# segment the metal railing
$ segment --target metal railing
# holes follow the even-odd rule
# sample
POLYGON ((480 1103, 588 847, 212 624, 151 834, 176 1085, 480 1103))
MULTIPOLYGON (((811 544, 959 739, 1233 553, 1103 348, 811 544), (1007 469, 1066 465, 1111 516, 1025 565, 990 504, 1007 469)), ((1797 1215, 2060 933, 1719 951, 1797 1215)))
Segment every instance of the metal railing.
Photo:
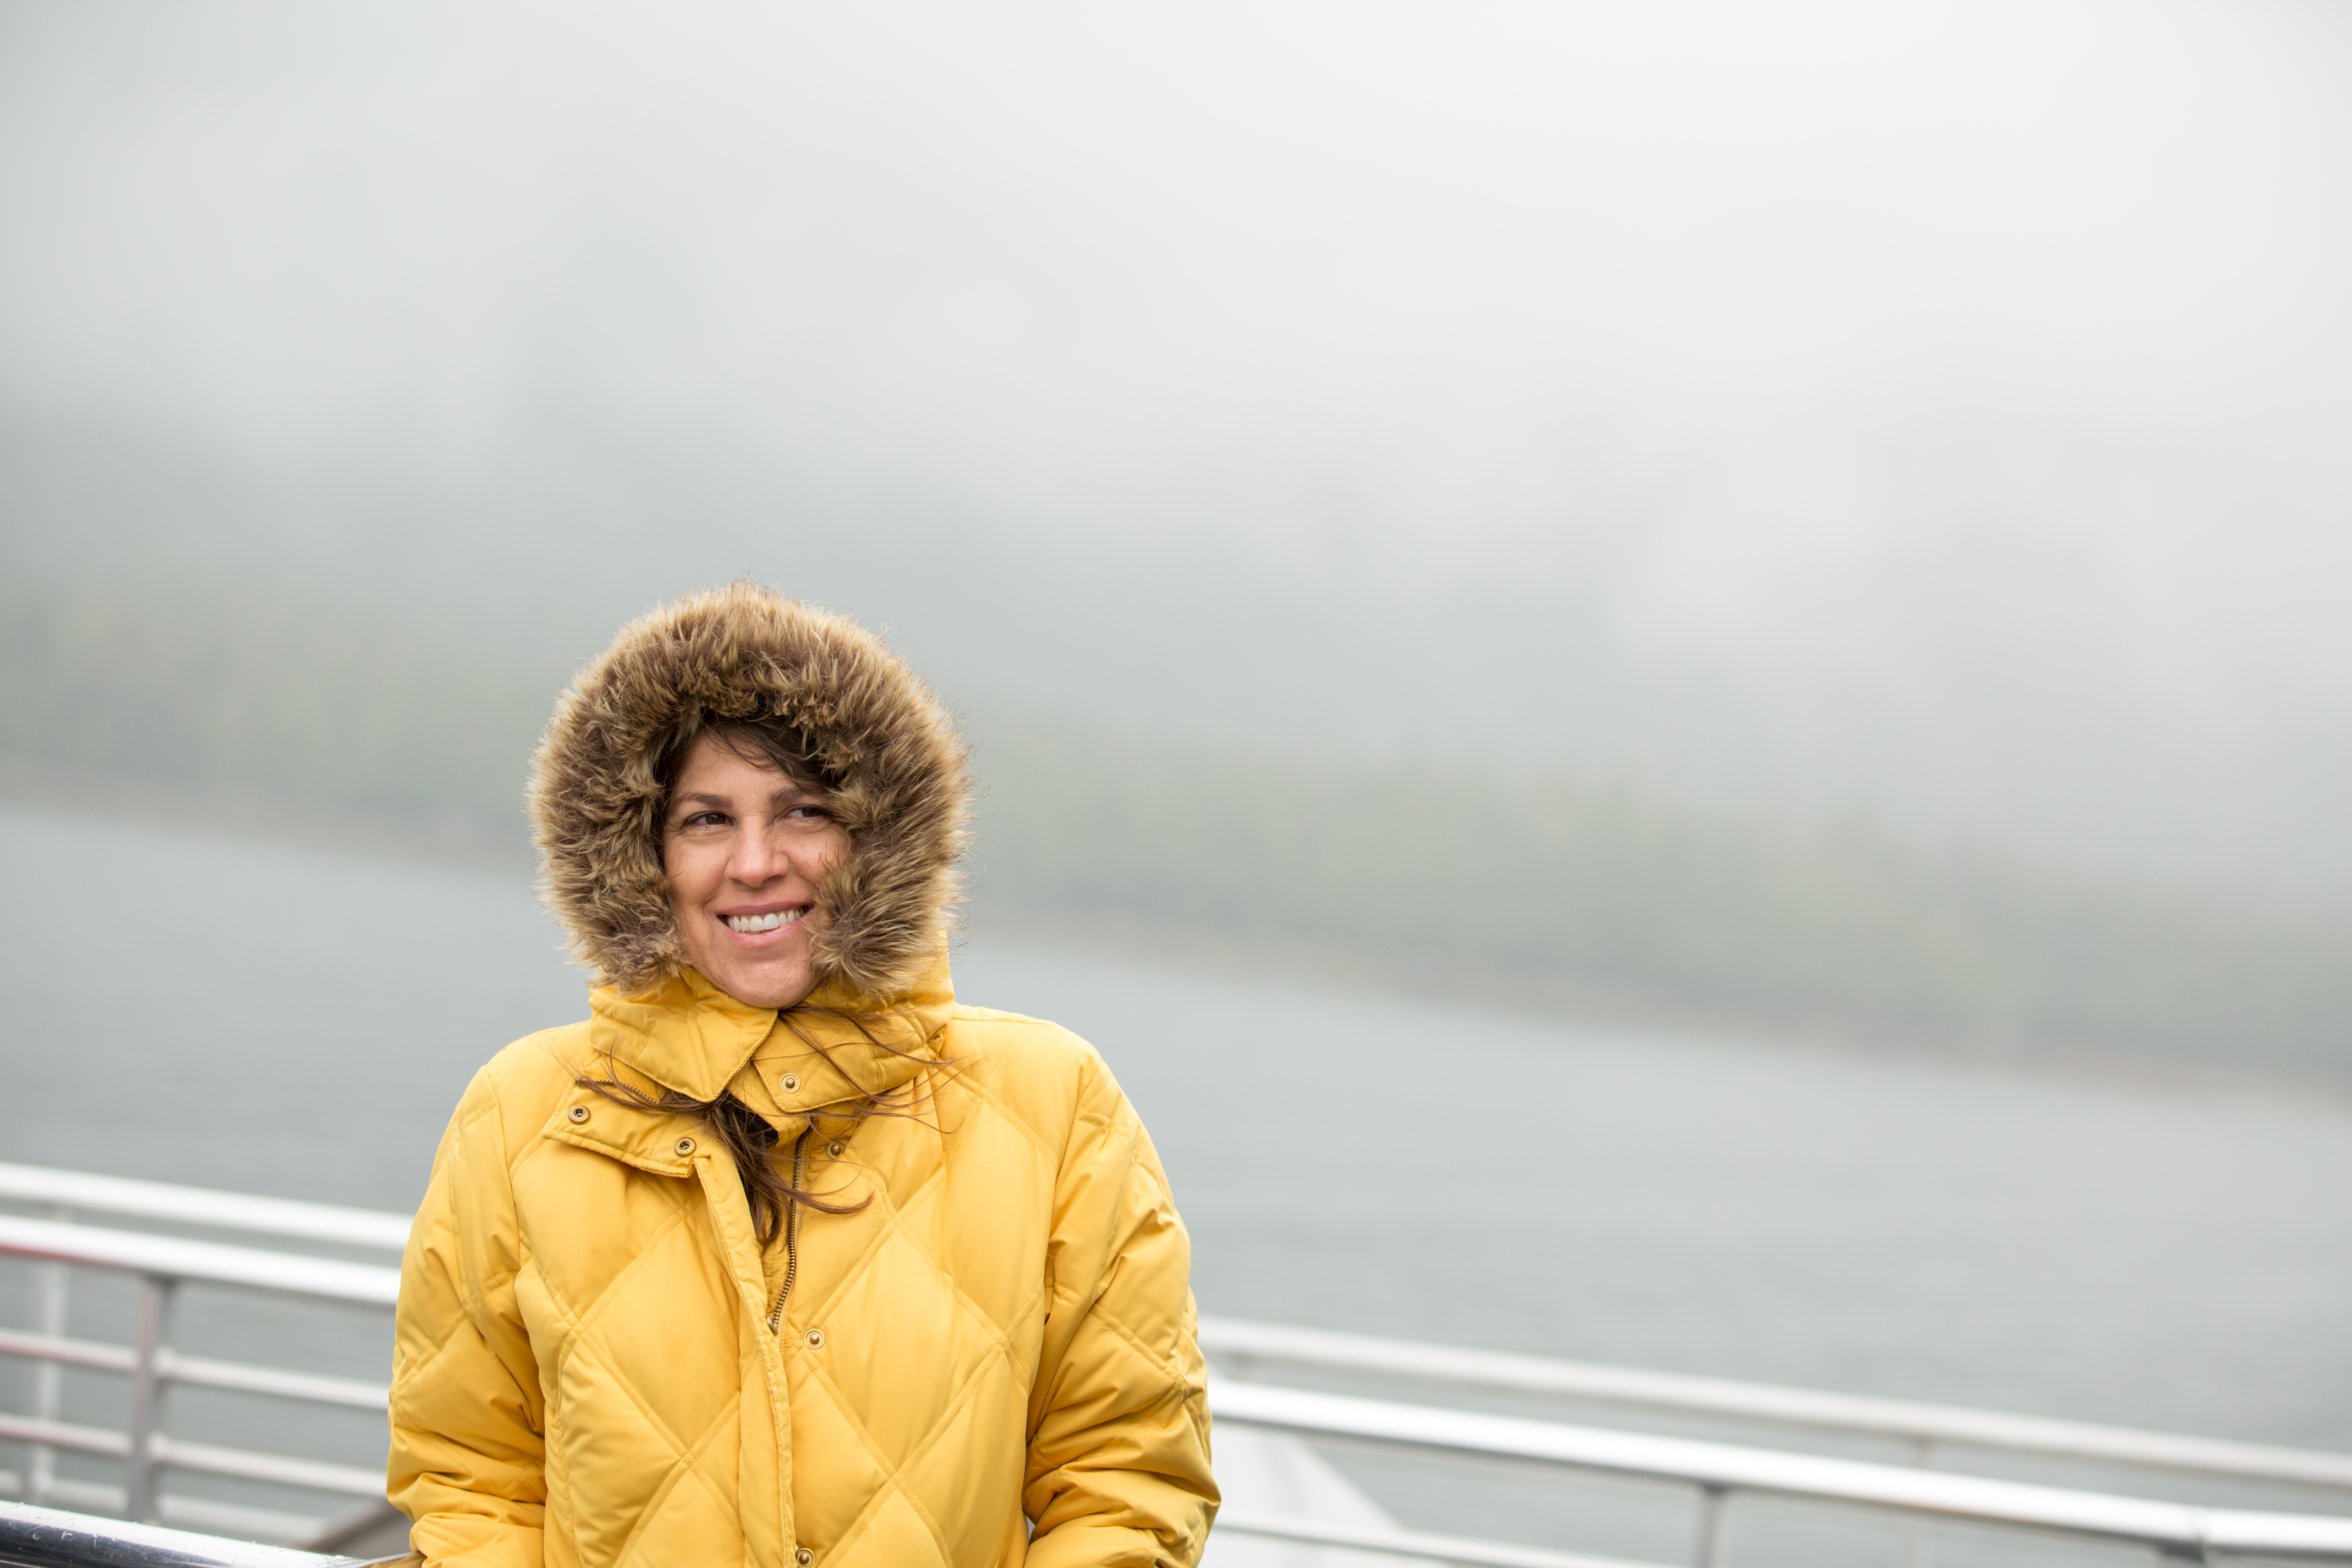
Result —
POLYGON ((1661 1565, 1549 1549, 1408 1530, 1367 1528, 1323 1521, 1280 1518, 1226 1510, 1219 1513, 1214 1529, 1220 1533, 1250 1535, 1307 1545, 1328 1546, 1469 1568, 1657 1568, 1661 1565))
POLYGON ((1284 1366, 1469 1390, 1542 1396, 1796 1429, 1873 1436, 1904 1443, 1916 1463, 1926 1464, 1937 1448, 1959 1447, 2251 1480, 2352 1489, 2352 1456, 1908 1402, 1402 1341, 1204 1316, 1198 1326, 1202 1350, 1242 1377, 1263 1366, 1284 1366))
POLYGON ((1688 1484, 1699 1500, 1691 1561, 1706 1568, 1727 1561, 1724 1508, 1737 1495, 1771 1496, 1893 1513, 2020 1529, 2075 1539, 2147 1547, 2162 1557, 2204 1563, 2219 1552, 2352 1563, 2352 1517, 2212 1509, 1783 1451, 1696 1441, 1220 1380, 1213 1384, 1210 1402, 1218 1420, 1317 1437, 1485 1460, 1498 1460, 1688 1484))
POLYGON ((399 1253, 405 1246, 411 1226, 410 1217, 383 1212, 273 1198, 0 1162, 0 1200, 52 1206, 79 1212, 170 1221, 211 1228, 399 1253))
POLYGON ((145 1521, 157 1521, 327 1549, 355 1538, 393 1518, 380 1470, 175 1438, 164 1431, 164 1394, 171 1385, 196 1386, 314 1405, 382 1412, 389 1395, 383 1384, 182 1354, 167 1343, 173 1300, 182 1284, 196 1283, 377 1310, 392 1307, 399 1288, 397 1268, 70 1223, 68 1215, 92 1212, 383 1251, 404 1247, 409 1221, 398 1215, 0 1163, 0 1200, 40 1205, 48 1218, 0 1215, 0 1253, 36 1261, 36 1323, 30 1331, 0 1330, 0 1354, 36 1363, 32 1407, 26 1414, 0 1412, 0 1439, 27 1444, 30 1461, 23 1477, 0 1470, 0 1488, 35 1503, 61 1502, 145 1521), (75 1268, 131 1275, 141 1281, 136 1336, 128 1346, 70 1339, 65 1333, 68 1270, 75 1268), (209 1474, 360 1500, 324 1518, 163 1492, 166 1470, 209 1474), (60 1370, 69 1367, 124 1375, 131 1383, 127 1428, 96 1427, 60 1420, 60 1370), (124 1481, 118 1487, 59 1476, 55 1457, 64 1451, 121 1460, 124 1481))
MULTIPOLYGON (((1265 1384, 1231 1375, 1275 1364, 1498 1392, 1544 1394, 1900 1439, 1919 1447, 1940 1444, 2311 1485, 2352 1486, 2352 1458, 1251 1323, 1208 1318, 1201 1342, 1221 1369, 1211 1392, 1216 1420, 1343 1444, 1677 1483, 1691 1488, 1697 1502, 1691 1561, 1706 1568, 1727 1562, 1726 1506, 1739 1495, 1791 1499, 1918 1521, 1954 1521, 2150 1550, 2167 1560, 2208 1561, 2225 1554, 2352 1563, 2352 1517, 2210 1508, 1789 1451, 1634 1433, 1265 1384)), ((383 1516, 380 1472, 174 1440, 161 1429, 161 1391, 173 1382, 350 1408, 383 1409, 383 1384, 183 1355, 165 1343, 171 1293, 184 1280, 382 1310, 396 1300, 395 1268, 0 1214, 0 1251, 48 1266, 126 1271, 143 1280, 138 1342, 126 1348, 65 1338, 61 1316, 30 1331, 0 1331, 0 1354, 123 1374, 133 1385, 128 1432, 67 1426, 52 1411, 0 1417, 0 1438, 121 1458, 127 1475, 120 1510, 226 1528, 218 1505, 163 1495, 159 1478, 168 1467, 373 1499, 362 1525, 383 1516)), ((376 1249, 399 1246, 409 1226, 404 1217, 0 1164, 0 1198, 376 1249)), ((1488 1568, 1638 1568, 1612 1560, 1499 1542, 1234 1512, 1218 1527, 1234 1532, 1488 1568)), ((324 1521, 278 1516, 280 1538, 324 1546, 353 1534, 353 1514, 324 1521)))
POLYGON ((396 1558, 360 1560, 232 1541, 206 1535, 0 1501, 0 1568, 363 1568, 402 1561, 396 1558))
MULTIPOLYGON (((2352 1456, 1478 1350, 1206 1316, 1198 1325, 1202 1348, 1233 1376, 1212 1400, 1221 1419, 1316 1436, 1687 1482, 1696 1489, 1692 1562, 1709 1566, 1726 1559, 1726 1505, 1739 1492, 1797 1497, 1914 1516, 2011 1525, 2082 1538, 2127 1541, 2174 1556, 2255 1552, 2258 1539, 2265 1553, 2329 1560, 2352 1558, 2352 1521, 2326 1516, 2199 1510, 2088 1492, 1924 1473, 1941 1449, 1961 1448, 2312 1487, 2352 1489, 2352 1456), (1357 1400, 1311 1406, 1312 1395, 1243 1382, 1273 1366, 1456 1389, 1551 1398, 1792 1430, 1869 1436, 1904 1444, 1912 1467, 1879 1466, 1538 1423, 1450 1426, 1455 1442, 1421 1442, 1415 1435, 1433 1433, 1426 1407, 1357 1400)), ((1449 1555, 1401 1536, 1371 1550, 1450 1561, 1500 1563, 1535 1559, 1449 1555)), ((1910 1558, 1925 1562, 1924 1540, 1915 1535, 1910 1558)))

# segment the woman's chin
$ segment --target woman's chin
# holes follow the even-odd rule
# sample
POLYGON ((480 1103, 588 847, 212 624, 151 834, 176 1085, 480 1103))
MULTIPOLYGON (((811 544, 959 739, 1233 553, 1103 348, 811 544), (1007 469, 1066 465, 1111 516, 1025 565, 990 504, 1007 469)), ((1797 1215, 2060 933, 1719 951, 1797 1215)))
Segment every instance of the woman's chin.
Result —
POLYGON ((782 1009, 801 1002, 814 987, 814 966, 805 951, 755 957, 726 953, 710 954, 697 965, 710 983, 748 1006, 782 1009))

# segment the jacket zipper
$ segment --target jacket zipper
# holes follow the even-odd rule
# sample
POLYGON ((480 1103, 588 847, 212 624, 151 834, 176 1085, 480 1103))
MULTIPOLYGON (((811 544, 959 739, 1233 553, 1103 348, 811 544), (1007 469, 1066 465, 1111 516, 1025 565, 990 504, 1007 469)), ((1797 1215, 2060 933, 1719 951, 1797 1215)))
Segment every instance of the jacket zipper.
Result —
MULTIPOLYGON (((798 1206, 793 1200, 786 1198, 783 1226, 787 1258, 783 1279, 768 1320, 768 1326, 772 1333, 780 1332, 782 1318, 793 1286, 797 1267, 796 1246, 798 1206)), ((796 1191, 802 1186, 803 1150, 810 1131, 804 1128, 793 1144, 791 1186, 796 1191)))

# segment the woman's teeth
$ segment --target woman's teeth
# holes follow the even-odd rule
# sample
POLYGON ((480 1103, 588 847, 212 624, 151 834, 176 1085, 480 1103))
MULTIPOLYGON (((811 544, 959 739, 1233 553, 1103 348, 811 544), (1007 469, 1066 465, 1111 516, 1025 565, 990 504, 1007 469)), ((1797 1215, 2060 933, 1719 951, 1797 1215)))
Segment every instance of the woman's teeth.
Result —
POLYGON ((740 933, 749 934, 773 931, 796 922, 806 910, 803 908, 756 915, 723 917, 730 929, 740 933))

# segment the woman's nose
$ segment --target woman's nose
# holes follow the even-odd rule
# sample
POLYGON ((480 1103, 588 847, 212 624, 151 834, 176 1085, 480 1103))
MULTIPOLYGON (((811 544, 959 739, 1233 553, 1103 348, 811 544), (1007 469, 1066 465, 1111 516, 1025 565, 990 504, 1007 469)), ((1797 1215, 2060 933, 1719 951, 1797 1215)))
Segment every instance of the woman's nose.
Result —
POLYGON ((764 824, 751 824, 738 838, 728 868, 734 880, 749 885, 758 885, 784 873, 790 869, 790 859, 783 847, 764 824))

